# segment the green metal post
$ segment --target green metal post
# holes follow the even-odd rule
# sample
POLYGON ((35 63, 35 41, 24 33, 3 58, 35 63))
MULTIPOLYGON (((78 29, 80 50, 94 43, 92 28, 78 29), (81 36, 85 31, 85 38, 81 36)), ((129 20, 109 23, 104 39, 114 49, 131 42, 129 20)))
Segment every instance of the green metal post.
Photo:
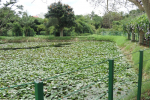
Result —
POLYGON ((43 86, 43 82, 41 81, 35 81, 35 100, 44 100, 43 86))
POLYGON ((113 100, 113 76, 114 64, 114 60, 109 60, 109 90, 108 88, 109 91, 108 96, 108 100, 113 100))
POLYGON ((137 100, 140 100, 141 96, 141 92, 142 80, 142 76, 143 62, 143 52, 144 51, 140 50, 140 54, 139 63, 139 72, 138 85, 138 89, 137 100))

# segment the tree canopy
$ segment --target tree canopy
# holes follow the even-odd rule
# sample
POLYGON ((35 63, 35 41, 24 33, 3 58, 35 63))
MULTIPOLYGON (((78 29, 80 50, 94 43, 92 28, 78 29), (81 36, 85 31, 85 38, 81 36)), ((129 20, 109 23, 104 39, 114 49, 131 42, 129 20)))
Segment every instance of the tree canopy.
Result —
MULTIPOLYGON (((115 7, 111 5, 110 2, 113 2, 112 4, 117 5, 122 5, 126 6, 127 5, 127 1, 131 2, 132 3, 137 6, 140 10, 145 11, 148 17, 149 21, 150 24, 150 0, 115 0, 114 3, 112 0, 107 0, 107 8, 109 4, 110 6, 115 7)), ((95 4, 95 6, 99 6, 98 5, 105 2, 105 0, 88 0, 86 1, 91 2, 95 4)))
POLYGON ((64 27, 70 27, 74 26, 75 22, 74 23, 75 19, 73 8, 72 9, 69 5, 65 4, 60 3, 62 2, 56 2, 58 3, 53 3, 48 7, 48 11, 45 15, 45 17, 49 19, 52 18, 57 18, 58 22, 58 24, 54 26, 60 31, 60 36, 63 36, 63 31, 64 27))
MULTIPOLYGON (((3 4, 0 9, 0 35, 6 35, 7 31, 13 27, 14 26, 10 24, 12 23, 19 20, 20 19, 19 14, 18 12, 17 14, 15 10, 11 10, 13 9, 11 8, 13 5, 14 7, 15 2, 7 2, 3 4), (11 7, 9 7, 7 6, 11 6, 11 7)), ((21 10, 23 9, 23 6, 22 5, 18 5, 17 4, 16 9, 21 10)), ((20 10, 19 12, 21 12, 20 10)))
POLYGON ((113 21, 117 21, 122 19, 121 13, 109 11, 110 12, 105 13, 103 17, 103 27, 106 28, 112 28, 112 23, 113 21))

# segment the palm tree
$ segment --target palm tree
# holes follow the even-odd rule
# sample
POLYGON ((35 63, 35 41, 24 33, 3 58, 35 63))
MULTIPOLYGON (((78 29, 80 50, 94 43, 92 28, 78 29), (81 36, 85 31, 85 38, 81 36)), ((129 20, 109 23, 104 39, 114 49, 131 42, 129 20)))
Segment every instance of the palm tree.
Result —
POLYGON ((28 29, 31 28, 29 27, 35 25, 34 20, 32 17, 27 14, 27 12, 23 12, 22 19, 21 18, 20 22, 24 28, 25 35, 26 37, 29 31, 28 29))

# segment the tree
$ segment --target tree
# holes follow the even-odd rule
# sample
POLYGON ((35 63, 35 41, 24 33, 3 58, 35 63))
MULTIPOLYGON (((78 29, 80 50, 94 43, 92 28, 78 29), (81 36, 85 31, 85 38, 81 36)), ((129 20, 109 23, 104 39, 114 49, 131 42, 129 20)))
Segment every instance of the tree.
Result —
POLYGON ((102 20, 103 24, 103 27, 106 28, 112 28, 112 22, 115 21, 121 20, 122 18, 120 13, 110 11, 106 13, 105 13, 103 17, 103 22, 102 20))
POLYGON ((129 13, 129 15, 135 17, 144 13, 140 10, 138 9, 134 10, 131 10, 129 13))
POLYGON ((41 26, 45 28, 45 27, 43 23, 44 22, 44 19, 41 18, 34 18, 33 16, 32 19, 34 19, 34 24, 33 24, 30 27, 33 28, 37 35, 39 35, 40 34, 40 31, 46 31, 42 28, 42 30, 40 29, 41 26), (40 27, 37 26, 40 26, 40 27), (40 30, 39 30, 40 29, 40 30))
POLYGON ((94 18, 92 19, 94 22, 95 29, 99 29, 97 28, 101 27, 102 23, 102 17, 101 17, 96 14, 92 17, 94 18))
POLYGON ((67 28, 74 26, 75 24, 75 18, 73 8, 72 8, 68 5, 67 4, 63 4, 59 1, 58 3, 54 3, 52 4, 48 7, 48 11, 45 15, 45 17, 49 19, 52 18, 56 18, 58 20, 58 24, 54 26, 60 31, 60 36, 63 36, 63 31, 64 27, 69 27, 67 28))
POLYGON ((39 36, 41 31, 45 31, 45 25, 43 24, 39 24, 41 25, 37 25, 37 30, 39 36))
MULTIPOLYGON (((115 0, 114 3, 113 1, 114 0, 107 0, 107 11, 108 9, 108 5, 111 5, 110 2, 113 2, 113 3, 111 4, 120 5, 125 5, 126 6, 127 5, 127 1, 131 2, 132 3, 138 7, 141 11, 145 11, 148 17, 149 21, 150 24, 150 0, 115 0)), ((104 0, 86 0, 95 4, 95 6, 99 6, 98 5, 103 3, 104 2, 106 1, 104 0)))
POLYGON ((147 16, 148 16, 149 22, 150 24, 150 0, 128 0, 133 3, 137 6, 138 6, 139 9, 146 12, 147 16))
POLYGON ((34 18, 33 18, 26 13, 28 12, 24 12, 22 16, 22 20, 21 18, 20 23, 22 26, 23 28, 24 26, 24 30, 25 36, 31 36, 29 35, 34 36, 35 34, 35 32, 34 32, 32 27, 36 26, 35 25, 34 20, 34 18), (31 33, 32 31, 33 33, 31 33))
MULTIPOLYGON (((15 2, 9 2, 5 1, 7 2, 5 3, 1 6, 0 7, 0 35, 7 35, 7 31, 13 27, 13 25, 10 25, 12 23, 19 20, 17 19, 20 19, 19 14, 15 13, 17 12, 15 11, 16 9, 22 10, 23 10, 23 6, 21 5, 16 5, 16 8, 14 11, 13 9, 12 11, 12 6, 14 6, 15 2), (9 7, 10 5, 11 7, 9 7), (9 23, 9 26, 8 24, 9 23)), ((20 10, 19 12, 21 12, 20 10)))
POLYGON ((92 20, 95 15, 94 11, 92 11, 90 15, 90 17, 92 20))
POLYGON ((13 24, 13 28, 12 31, 14 36, 23 36, 23 32, 22 28, 18 22, 14 22, 13 24))
POLYGON ((35 36, 36 34, 36 33, 33 28, 32 29, 29 25, 28 27, 24 27, 24 32, 26 32, 26 34, 24 35, 29 36, 35 36))
POLYGON ((75 32, 79 34, 84 33, 89 33, 93 34, 95 30, 95 29, 92 24, 93 24, 93 21, 91 20, 89 15, 83 15, 85 16, 81 15, 76 15, 76 21, 75 19, 76 24, 75 28, 75 32))

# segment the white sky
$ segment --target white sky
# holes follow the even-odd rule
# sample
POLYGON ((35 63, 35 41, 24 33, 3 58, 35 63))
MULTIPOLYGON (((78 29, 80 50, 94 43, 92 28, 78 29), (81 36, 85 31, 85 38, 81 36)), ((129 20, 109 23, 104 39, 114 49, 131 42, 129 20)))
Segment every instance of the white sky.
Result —
MULTIPOLYGON (((59 1, 60 0, 17 0, 19 1, 15 4, 19 4, 24 6, 24 11, 27 11, 29 15, 33 16, 37 15, 41 13, 45 13, 49 10, 47 10, 47 6, 48 6, 52 3, 59 1)), ((104 14, 104 9, 102 7, 98 7, 94 9, 90 3, 85 0, 61 0, 63 4, 67 4, 71 6, 73 9, 75 13, 75 15, 80 15, 80 14, 84 15, 89 14, 93 11, 97 14, 101 16, 104 14)), ((127 9, 123 8, 119 8, 121 9, 122 9, 122 10, 127 12, 127 9)), ((6 0, 1 0, 2 2, 6 2, 6 0)), ((132 8, 130 9, 136 9, 134 8, 136 7, 132 8)))

